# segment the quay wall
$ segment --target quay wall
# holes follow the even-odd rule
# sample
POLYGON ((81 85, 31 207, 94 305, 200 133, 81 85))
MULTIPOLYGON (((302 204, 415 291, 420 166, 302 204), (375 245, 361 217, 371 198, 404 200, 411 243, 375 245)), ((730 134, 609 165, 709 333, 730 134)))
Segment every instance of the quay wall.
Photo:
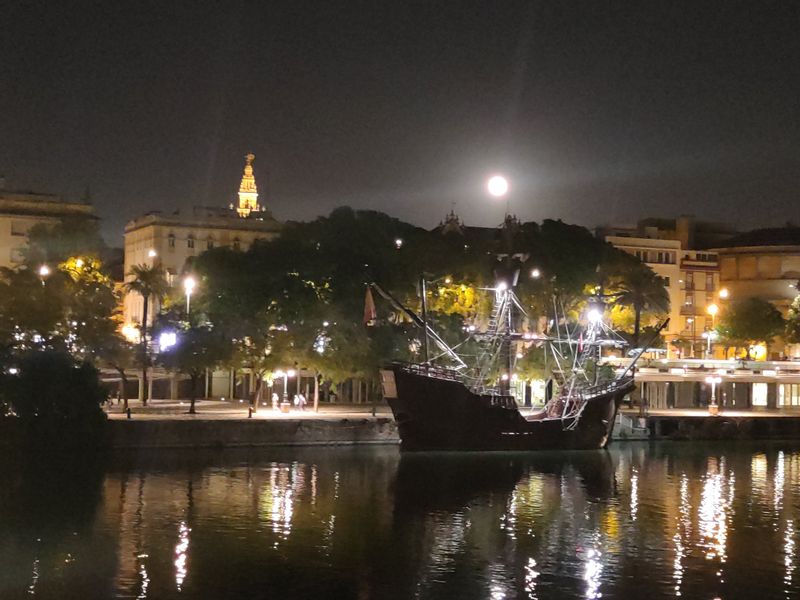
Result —
POLYGON ((800 416, 727 416, 723 415, 717 416, 649 416, 646 423, 650 433, 650 439, 667 440, 755 440, 763 439, 786 440, 800 440, 800 416))
MULTIPOLYGON (((112 420, 107 422, 99 445, 107 449, 216 448, 333 445, 398 444, 399 439, 395 422, 390 418, 366 419, 308 419, 264 420, 260 419, 244 420, 184 420, 164 418, 166 419, 112 420)), ((30 442, 31 438, 18 428, 18 423, 0 421, 0 446, 14 446, 30 442)), ((49 440, 39 437, 40 444, 46 445, 49 440)))

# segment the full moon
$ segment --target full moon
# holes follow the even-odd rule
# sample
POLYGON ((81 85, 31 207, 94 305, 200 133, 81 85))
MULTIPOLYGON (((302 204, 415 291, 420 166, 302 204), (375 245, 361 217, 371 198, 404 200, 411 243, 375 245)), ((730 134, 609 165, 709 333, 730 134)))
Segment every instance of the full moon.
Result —
POLYGON ((504 176, 496 175, 490 178, 487 183, 487 187, 489 194, 495 197, 501 197, 506 195, 509 187, 508 182, 504 176))

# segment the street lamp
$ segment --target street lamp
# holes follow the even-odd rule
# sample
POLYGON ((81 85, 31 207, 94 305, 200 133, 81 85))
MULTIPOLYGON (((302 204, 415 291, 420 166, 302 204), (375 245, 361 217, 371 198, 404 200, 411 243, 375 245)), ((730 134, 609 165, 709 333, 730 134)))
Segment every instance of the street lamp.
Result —
POLYGON ((538 279, 541 275, 541 271, 537 268, 533 268, 530 274, 531 278, 536 279, 538 279))
POLYGON ((39 267, 38 274, 41 280, 42 285, 45 286, 45 280, 51 273, 51 269, 46 265, 44 264, 39 267))
POLYGON ((186 306, 187 316, 190 312, 190 301, 192 293, 196 286, 196 282, 194 278, 190 276, 185 278, 183 283, 186 296, 186 306))
POLYGON ((403 240, 400 238, 396 238, 395 241, 395 245, 398 250, 402 248, 403 244, 403 240))
POLYGON ((152 248, 148 250, 148 257, 151 258, 155 258, 157 255, 157 251, 154 249, 152 248))
POLYGON ((728 289, 726 288, 721 288, 719 292, 719 297, 722 299, 726 299, 728 298, 730 294, 728 289))
POLYGON ((712 328, 714 325, 714 321, 716 316, 719 311, 719 309, 718 305, 711 303, 706 309, 707 313, 712 316, 712 328))
POLYGON ((719 408, 716 402, 716 386, 722 381, 721 377, 717 376, 709 376, 705 378, 706 383, 711 384, 711 398, 710 403, 708 409, 710 414, 715 416, 719 414, 719 408))
POLYGON ((701 335, 707 341, 707 357, 711 357, 711 350, 712 340, 714 340, 718 337, 718 333, 713 330, 704 331, 701 335))

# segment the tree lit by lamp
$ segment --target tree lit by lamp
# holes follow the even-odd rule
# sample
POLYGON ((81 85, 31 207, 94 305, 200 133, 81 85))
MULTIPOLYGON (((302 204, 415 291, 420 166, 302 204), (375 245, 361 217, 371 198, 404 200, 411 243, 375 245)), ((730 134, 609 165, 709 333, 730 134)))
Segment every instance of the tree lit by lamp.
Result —
POLYGON ((134 324, 128 323, 122 327, 121 332, 125 339, 131 343, 140 343, 140 331, 134 324))

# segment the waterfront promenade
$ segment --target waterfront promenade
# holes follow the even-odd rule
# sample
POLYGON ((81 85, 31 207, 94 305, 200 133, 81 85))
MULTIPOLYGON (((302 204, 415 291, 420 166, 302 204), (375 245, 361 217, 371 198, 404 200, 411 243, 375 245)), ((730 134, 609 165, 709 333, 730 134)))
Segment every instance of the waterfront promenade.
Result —
MULTIPOLYGON (((279 420, 323 420, 366 419, 373 418, 373 408, 371 404, 321 404, 317 413, 307 405, 304 411, 292 407, 287 414, 267 406, 261 407, 249 417, 249 404, 244 401, 196 400, 196 414, 189 414, 189 400, 165 400, 155 399, 150 401, 144 408, 139 400, 129 400, 132 420, 237 420, 244 419, 279 420)), ((110 406, 106 405, 105 410, 110 420, 127 420, 127 415, 120 404, 115 403, 110 406)), ((379 402, 375 407, 375 418, 391 418, 391 412, 388 406, 379 402)))

